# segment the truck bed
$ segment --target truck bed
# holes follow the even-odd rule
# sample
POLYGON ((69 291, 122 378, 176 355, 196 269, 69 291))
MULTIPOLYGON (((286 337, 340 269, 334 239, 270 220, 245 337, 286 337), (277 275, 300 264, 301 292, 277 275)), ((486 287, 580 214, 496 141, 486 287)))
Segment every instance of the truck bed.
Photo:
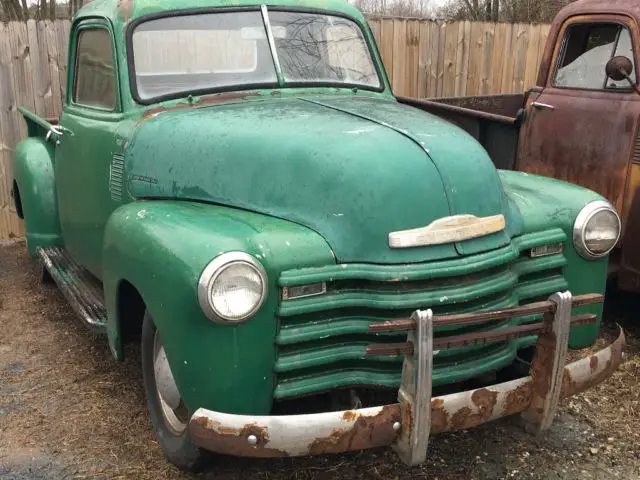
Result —
POLYGON ((461 127, 481 143, 489 154, 498 169, 513 169, 515 165, 520 127, 524 114, 524 109, 526 94, 509 94, 505 95, 477 96, 421 99, 400 96, 396 97, 399 102, 428 112, 439 116, 461 127))

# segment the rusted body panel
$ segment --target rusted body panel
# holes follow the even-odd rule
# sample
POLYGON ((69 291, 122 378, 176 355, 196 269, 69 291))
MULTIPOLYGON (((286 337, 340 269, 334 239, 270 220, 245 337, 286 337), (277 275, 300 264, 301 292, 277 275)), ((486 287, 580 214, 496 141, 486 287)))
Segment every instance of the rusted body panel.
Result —
MULTIPOLYGON (((553 71, 549 70, 547 76, 539 86, 544 90, 529 95, 526 108, 528 117, 521 130, 518 157, 516 168, 523 171, 558 178, 581 185, 599 193, 612 202, 618 211, 622 211, 629 164, 637 133, 640 116, 640 98, 635 91, 585 90, 553 86, 553 71), (534 102, 552 106, 553 109, 535 108, 534 102)), ((581 15, 569 19, 560 26, 557 35, 560 40, 555 44, 552 55, 545 63, 555 66, 561 53, 562 41, 568 29, 575 25, 583 23, 619 23, 629 28, 635 40, 640 38, 636 23, 630 18, 618 15, 581 15)))
POLYGON ((640 3, 634 0, 609 1, 579 0, 562 9, 554 20, 546 44, 536 83, 526 94, 432 99, 426 101, 400 97, 399 101, 441 116, 466 130, 484 145, 498 168, 513 169, 560 179, 586 187, 604 196, 621 212, 623 234, 611 273, 618 273, 618 285, 625 290, 640 291, 640 250, 635 243, 640 227, 640 100, 637 89, 589 89, 554 86, 553 77, 563 55, 569 28, 584 24, 617 24, 628 28, 632 43, 636 85, 640 84, 640 3))

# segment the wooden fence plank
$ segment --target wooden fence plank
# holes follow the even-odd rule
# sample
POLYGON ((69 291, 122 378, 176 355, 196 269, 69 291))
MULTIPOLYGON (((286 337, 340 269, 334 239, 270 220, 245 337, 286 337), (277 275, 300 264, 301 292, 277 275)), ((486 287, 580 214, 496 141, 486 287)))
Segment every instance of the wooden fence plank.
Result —
POLYGON ((541 25, 532 25, 529 30, 529 44, 526 50, 525 70, 523 87, 525 89, 535 84, 536 78, 538 71, 538 52, 541 35, 541 25))
POLYGON ((462 41, 461 49, 458 50, 459 65, 458 76, 458 80, 456 84, 456 96, 465 96, 467 93, 467 87, 469 67, 470 51, 471 47, 470 43, 471 31, 471 22, 465 21, 461 23, 462 41))
POLYGON ((466 95, 477 95, 480 93, 481 75, 484 46, 484 24, 481 22, 474 22, 471 27, 470 40, 470 52, 469 67, 467 80, 466 95))
POLYGON ((406 41, 407 21, 405 20, 393 20, 394 27, 393 48, 393 59, 394 59, 392 72, 393 82, 393 91, 398 95, 407 95, 406 86, 407 43, 406 41))
POLYGON ((438 36, 439 40, 438 45, 438 50, 436 70, 436 89, 437 87, 436 95, 440 97, 443 95, 444 79, 444 59, 446 44, 446 24, 443 23, 438 25, 438 36))
POLYGON ((381 23, 380 25, 381 20, 379 19, 371 19, 367 21, 374 37, 374 39, 377 45, 380 45, 381 36, 380 35, 381 23))
POLYGON ((501 93, 513 93, 512 87, 514 72, 514 50, 513 46, 516 40, 518 30, 516 24, 509 24, 507 28, 507 40, 504 45, 504 49, 502 53, 504 56, 504 60, 501 85, 501 93))
POLYGON ((57 43, 57 59, 60 94, 61 101, 63 104, 65 100, 65 96, 67 77, 67 51, 68 33, 69 35, 70 22, 65 20, 66 21, 61 21, 55 22, 55 31, 57 43))
POLYGON ((51 116, 58 114, 62 109, 61 97, 58 46, 55 23, 48 20, 44 22, 47 46, 48 60, 50 75, 50 91, 53 109, 52 110, 51 116))
POLYGON ((406 95, 415 96, 418 88, 419 53, 420 35, 420 22, 416 20, 409 20, 407 23, 406 35, 407 53, 407 61, 405 69, 406 75, 406 81, 405 85, 406 91, 406 95))
POLYGON ((37 24, 35 20, 29 20, 27 23, 28 48, 32 66, 32 74, 28 88, 32 88, 34 101, 34 112, 45 117, 46 111, 44 97, 46 92, 45 82, 43 78, 47 72, 43 68, 40 56, 40 51, 38 43, 37 24))
POLYGON ((430 28, 427 69, 428 73, 427 95, 431 97, 437 96, 438 78, 438 73, 437 69, 439 53, 440 33, 440 26, 435 22, 430 22, 430 28))
POLYGON ((454 96, 456 87, 457 50, 459 39, 459 27, 458 23, 451 22, 446 25, 446 35, 444 51, 443 92, 443 96, 454 96))
POLYGON ((489 93, 500 92, 502 85, 502 75, 505 58, 504 54, 505 44, 507 40, 508 25, 504 23, 499 23, 495 25, 493 42, 491 56, 491 66, 492 64, 491 75, 488 91, 489 93))
POLYGON ((484 44, 483 55, 480 74, 480 79, 479 94, 486 95, 490 92, 491 79, 493 72, 492 56, 493 50, 493 46, 496 24, 487 22, 483 24, 483 30, 484 44))
POLYGON ((513 27, 516 31, 515 52, 513 81, 511 91, 513 93, 525 91, 527 87, 525 84, 525 77, 526 65, 527 51, 529 43, 529 31, 526 24, 518 24, 513 27))
POLYGON ((394 29, 393 20, 387 19, 383 19, 381 25, 381 44, 379 47, 385 68, 392 86, 393 88, 393 51, 394 29))
POLYGON ((424 98, 428 96, 427 92, 428 90, 428 63, 429 55, 430 33, 430 27, 428 22, 421 22, 420 28, 419 47, 419 55, 417 96, 420 98, 424 98))
POLYGON ((0 23, 0 238, 9 238, 20 235, 20 228, 16 219, 14 206, 11 198, 12 174, 10 166, 11 158, 17 141, 20 134, 15 121, 16 106, 13 92, 15 91, 13 70, 11 61, 10 32, 8 25, 0 23))

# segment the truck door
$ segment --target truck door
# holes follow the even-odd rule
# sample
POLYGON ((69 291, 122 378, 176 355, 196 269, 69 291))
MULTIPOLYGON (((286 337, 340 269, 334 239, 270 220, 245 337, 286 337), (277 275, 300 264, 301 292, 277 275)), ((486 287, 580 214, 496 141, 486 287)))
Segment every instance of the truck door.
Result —
MULTIPOLYGON (((613 56, 624 55, 634 62, 633 79, 637 76, 638 57, 637 53, 638 27, 630 17, 614 15, 572 17, 563 25, 554 51, 549 75, 543 88, 534 89, 528 99, 526 120, 521 132, 517 169, 557 178, 592 189, 610 200, 624 218, 632 200, 626 195, 631 163, 638 134, 638 120, 640 116, 640 96, 631 89, 628 81, 617 82, 606 78, 605 66, 613 56)), ((637 149, 635 161, 640 162, 640 148, 637 149)))
POLYGON ((121 118, 113 38, 108 22, 98 19, 90 19, 74 25, 70 41, 69 86, 60 121, 63 133, 60 143, 56 148, 55 169, 58 202, 62 232, 66 247, 74 259, 90 270, 95 275, 100 277, 102 268, 102 245, 104 228, 109 215, 116 206, 109 195, 109 183, 111 162, 120 149, 115 142, 115 132, 121 118))

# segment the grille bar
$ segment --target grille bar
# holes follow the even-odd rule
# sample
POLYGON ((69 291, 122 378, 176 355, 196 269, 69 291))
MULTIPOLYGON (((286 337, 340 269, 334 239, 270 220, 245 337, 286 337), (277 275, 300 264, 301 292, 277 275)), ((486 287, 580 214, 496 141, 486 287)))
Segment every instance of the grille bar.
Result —
MULTIPOLYGON (((502 310, 438 316, 434 318, 434 325, 439 326, 467 325, 480 324, 488 321, 500 319, 510 319, 523 316, 548 313, 553 312, 554 305, 549 301, 544 301, 530 304, 525 306, 502 310)), ((411 330, 415 328, 415 319, 408 319, 371 324, 369 332, 376 333, 411 330)), ((574 297, 573 302, 573 308, 590 305, 602 302, 602 295, 596 294, 590 294, 574 297)))

